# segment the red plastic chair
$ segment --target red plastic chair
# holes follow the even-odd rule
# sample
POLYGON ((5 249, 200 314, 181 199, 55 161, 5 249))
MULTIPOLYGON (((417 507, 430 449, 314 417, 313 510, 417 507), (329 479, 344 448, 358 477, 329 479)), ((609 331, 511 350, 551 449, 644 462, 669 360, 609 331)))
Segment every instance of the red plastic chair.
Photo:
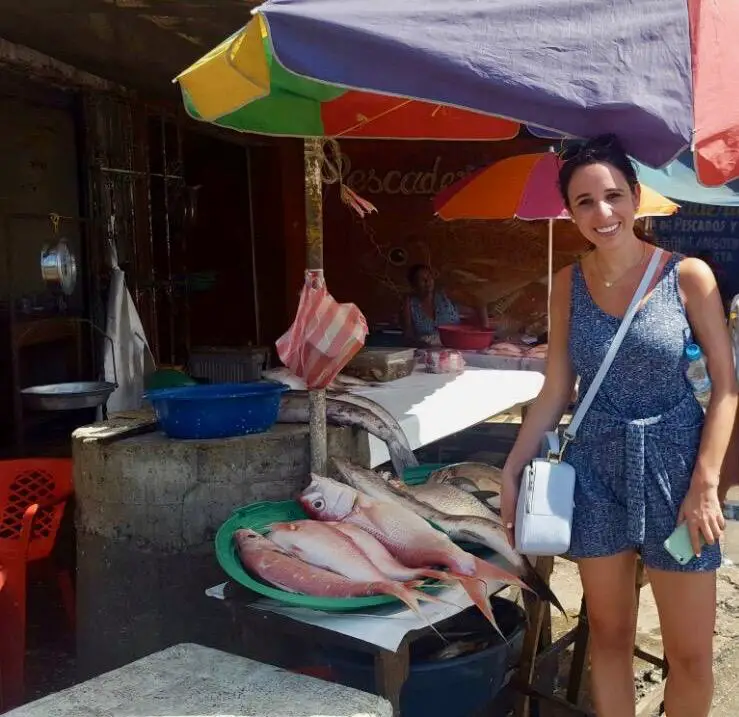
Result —
POLYGON ((70 622, 74 626, 75 604, 73 581, 69 571, 54 568, 49 562, 67 501, 73 493, 72 464, 71 459, 20 459, 0 462, 0 637, 0 710, 6 710, 23 702, 26 631, 26 601, 28 563, 46 561, 45 567, 52 567, 58 582, 64 608, 70 622))

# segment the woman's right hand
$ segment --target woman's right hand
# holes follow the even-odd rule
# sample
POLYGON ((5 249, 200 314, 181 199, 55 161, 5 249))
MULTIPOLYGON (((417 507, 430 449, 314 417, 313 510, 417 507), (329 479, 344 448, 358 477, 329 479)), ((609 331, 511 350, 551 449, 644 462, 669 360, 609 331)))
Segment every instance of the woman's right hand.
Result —
POLYGON ((520 482, 518 478, 504 472, 501 489, 500 508, 502 521, 511 547, 515 548, 515 521, 517 504, 520 482))

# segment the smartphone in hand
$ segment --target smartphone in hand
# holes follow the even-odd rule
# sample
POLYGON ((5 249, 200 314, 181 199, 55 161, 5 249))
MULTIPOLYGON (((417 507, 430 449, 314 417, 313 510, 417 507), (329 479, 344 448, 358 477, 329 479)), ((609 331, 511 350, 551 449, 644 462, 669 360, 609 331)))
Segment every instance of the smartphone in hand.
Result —
MULTIPOLYGON (((673 532, 664 542, 664 547, 677 562, 681 565, 687 565, 692 559, 696 557, 692 544, 688 524, 684 522, 676 528, 673 532)), ((705 546, 705 540, 701 533, 701 543, 705 546)))

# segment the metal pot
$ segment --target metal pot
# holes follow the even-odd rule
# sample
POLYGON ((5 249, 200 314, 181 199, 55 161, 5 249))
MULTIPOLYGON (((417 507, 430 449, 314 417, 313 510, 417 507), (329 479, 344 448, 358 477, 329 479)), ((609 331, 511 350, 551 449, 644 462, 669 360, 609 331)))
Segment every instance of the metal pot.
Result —
POLYGON ((76 285, 77 277, 77 262, 67 243, 66 239, 62 238, 54 245, 44 246, 41 253, 40 264, 42 278, 46 283, 58 288, 66 295, 72 294, 76 285))
POLYGON ((35 386, 20 390, 28 409, 47 411, 76 410, 96 407, 106 403, 109 397, 117 389, 117 384, 104 381, 85 381, 79 382, 63 383, 35 386))

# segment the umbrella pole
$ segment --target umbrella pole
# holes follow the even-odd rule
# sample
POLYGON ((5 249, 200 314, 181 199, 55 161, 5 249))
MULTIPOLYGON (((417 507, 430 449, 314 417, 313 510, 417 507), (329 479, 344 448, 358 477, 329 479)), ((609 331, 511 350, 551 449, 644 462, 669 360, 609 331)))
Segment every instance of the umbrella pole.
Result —
POLYGON ((547 285, 548 299, 547 309, 548 321, 548 334, 551 328, 551 299, 553 275, 553 240, 554 220, 550 218, 548 221, 548 281, 547 285))
MULTIPOLYGON (((322 140, 317 138, 305 138, 304 143, 305 209, 306 229, 306 270, 323 273, 323 233, 322 210, 322 165, 323 161, 322 140)), ((310 390, 309 395, 309 420, 310 466, 311 472, 326 476, 327 462, 326 395, 325 390, 310 390)))

